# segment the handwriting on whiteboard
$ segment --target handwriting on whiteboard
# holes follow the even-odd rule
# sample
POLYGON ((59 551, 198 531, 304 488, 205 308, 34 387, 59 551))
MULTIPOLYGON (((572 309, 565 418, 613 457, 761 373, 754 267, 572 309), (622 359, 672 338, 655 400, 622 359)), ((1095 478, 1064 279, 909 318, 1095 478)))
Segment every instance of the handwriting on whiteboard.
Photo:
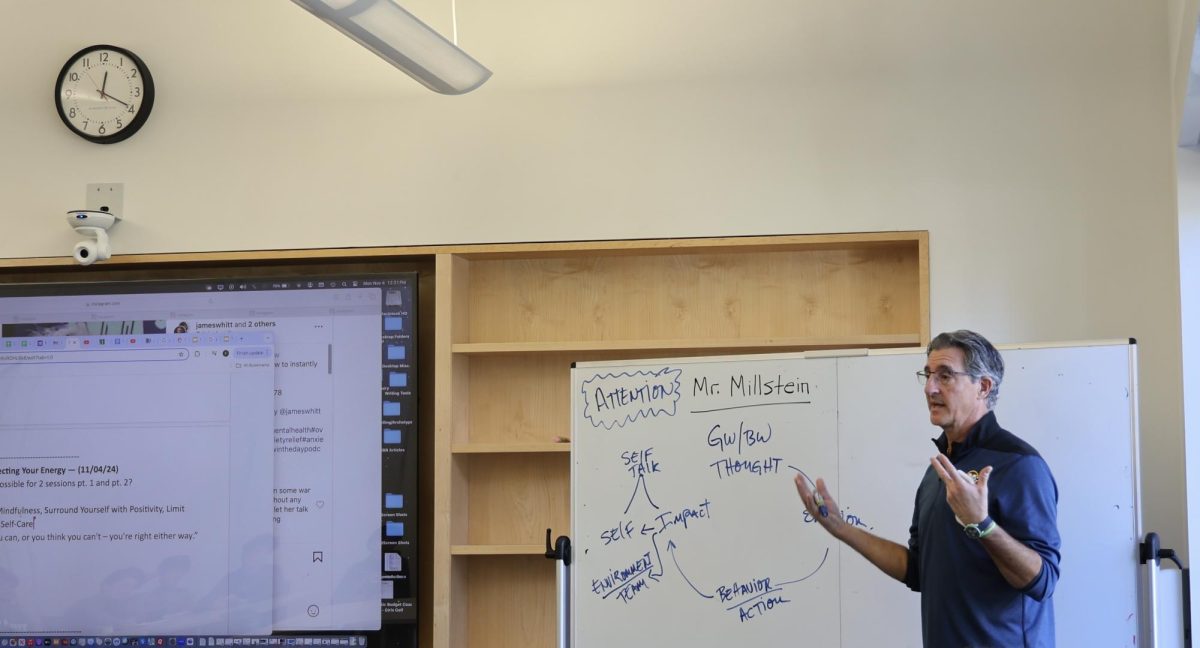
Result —
POLYGON ((596 375, 582 383, 582 393, 584 400, 584 416, 595 427, 611 429, 615 426, 621 427, 644 416, 674 416, 680 396, 680 376, 683 370, 665 367, 656 371, 637 371, 596 375))
MULTIPOLYGON (((609 474, 622 475, 632 492, 620 516, 614 515, 600 532, 596 555, 604 561, 615 548, 618 552, 601 574, 591 579, 591 594, 611 605, 640 605, 639 601, 672 580, 691 591, 699 605, 719 607, 742 623, 753 622, 792 603, 795 590, 787 591, 817 574, 830 554, 827 546, 806 575, 758 573, 722 582, 711 582, 713 565, 688 560, 689 549, 704 544, 708 535, 695 535, 696 528, 710 525, 719 506, 706 496, 680 503, 664 502, 662 507, 651 494, 654 485, 678 467, 671 457, 664 459, 655 447, 641 444, 614 452, 607 465, 617 469, 609 474)), ((716 469, 717 482, 707 484, 710 489, 729 477, 780 475, 784 468, 803 473, 779 456, 767 456, 777 438, 774 424, 757 416, 754 420, 738 419, 736 425, 708 423, 706 434, 692 436, 692 443, 702 444, 707 450, 706 462, 717 456, 707 467, 716 469)), ((620 394, 614 389, 628 385, 628 381, 662 377, 662 372, 598 376, 584 387, 593 391, 596 403, 602 402, 600 395, 620 394)))

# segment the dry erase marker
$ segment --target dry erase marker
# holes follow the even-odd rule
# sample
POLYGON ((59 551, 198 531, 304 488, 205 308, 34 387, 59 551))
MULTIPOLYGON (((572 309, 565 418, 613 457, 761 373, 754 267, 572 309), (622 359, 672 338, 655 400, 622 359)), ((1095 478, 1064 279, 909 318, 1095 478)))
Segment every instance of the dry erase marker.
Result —
POLYGON ((828 508, 825 504, 822 497, 819 492, 814 492, 814 500, 818 506, 819 512, 822 517, 828 517, 828 508))

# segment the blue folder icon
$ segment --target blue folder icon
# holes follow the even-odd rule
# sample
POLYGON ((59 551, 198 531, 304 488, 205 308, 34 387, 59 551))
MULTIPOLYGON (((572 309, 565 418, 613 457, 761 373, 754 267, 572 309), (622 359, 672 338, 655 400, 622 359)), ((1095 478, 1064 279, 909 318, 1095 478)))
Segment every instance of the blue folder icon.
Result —
POLYGON ((406 360, 406 348, 403 346, 387 346, 387 360, 406 360))
POLYGON ((404 537, 404 522, 385 522, 385 535, 391 537, 404 537))
POLYGON ((385 401, 383 404, 383 416, 401 416, 401 406, 399 402, 395 402, 385 401))
POLYGON ((407 378, 407 373, 403 372, 393 372, 389 374, 389 386, 395 388, 400 388, 407 387, 408 383, 407 378))
POLYGON ((398 331, 403 329, 403 317, 384 317, 384 329, 388 331, 398 331))
POLYGON ((383 432, 383 443, 393 445, 402 443, 401 429, 385 429, 383 432))
POLYGON ((385 493, 385 500, 384 504, 386 508, 395 509, 400 509, 404 507, 404 494, 385 493))

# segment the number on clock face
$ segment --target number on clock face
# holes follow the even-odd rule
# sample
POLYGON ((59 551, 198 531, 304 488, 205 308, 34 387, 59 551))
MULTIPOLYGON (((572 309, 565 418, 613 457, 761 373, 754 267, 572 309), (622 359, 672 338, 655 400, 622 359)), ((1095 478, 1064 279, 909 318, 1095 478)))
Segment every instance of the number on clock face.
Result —
POLYGON ((153 86, 148 72, 139 58, 126 50, 110 46, 93 46, 80 51, 67 62, 59 76, 56 100, 61 117, 67 126, 86 139, 95 142, 109 143, 125 139, 140 127, 147 117, 153 101, 153 86))

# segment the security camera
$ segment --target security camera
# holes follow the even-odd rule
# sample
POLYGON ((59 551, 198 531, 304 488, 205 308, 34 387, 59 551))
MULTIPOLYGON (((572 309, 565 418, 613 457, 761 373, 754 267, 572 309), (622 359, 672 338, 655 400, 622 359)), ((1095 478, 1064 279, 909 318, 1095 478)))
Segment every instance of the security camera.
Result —
POLYGON ((110 258, 111 254, 107 232, 117 221, 120 217, 106 211, 88 210, 76 210, 68 212, 68 222, 75 230, 87 239, 76 244, 73 253, 74 260, 82 265, 89 265, 97 261, 110 258))

